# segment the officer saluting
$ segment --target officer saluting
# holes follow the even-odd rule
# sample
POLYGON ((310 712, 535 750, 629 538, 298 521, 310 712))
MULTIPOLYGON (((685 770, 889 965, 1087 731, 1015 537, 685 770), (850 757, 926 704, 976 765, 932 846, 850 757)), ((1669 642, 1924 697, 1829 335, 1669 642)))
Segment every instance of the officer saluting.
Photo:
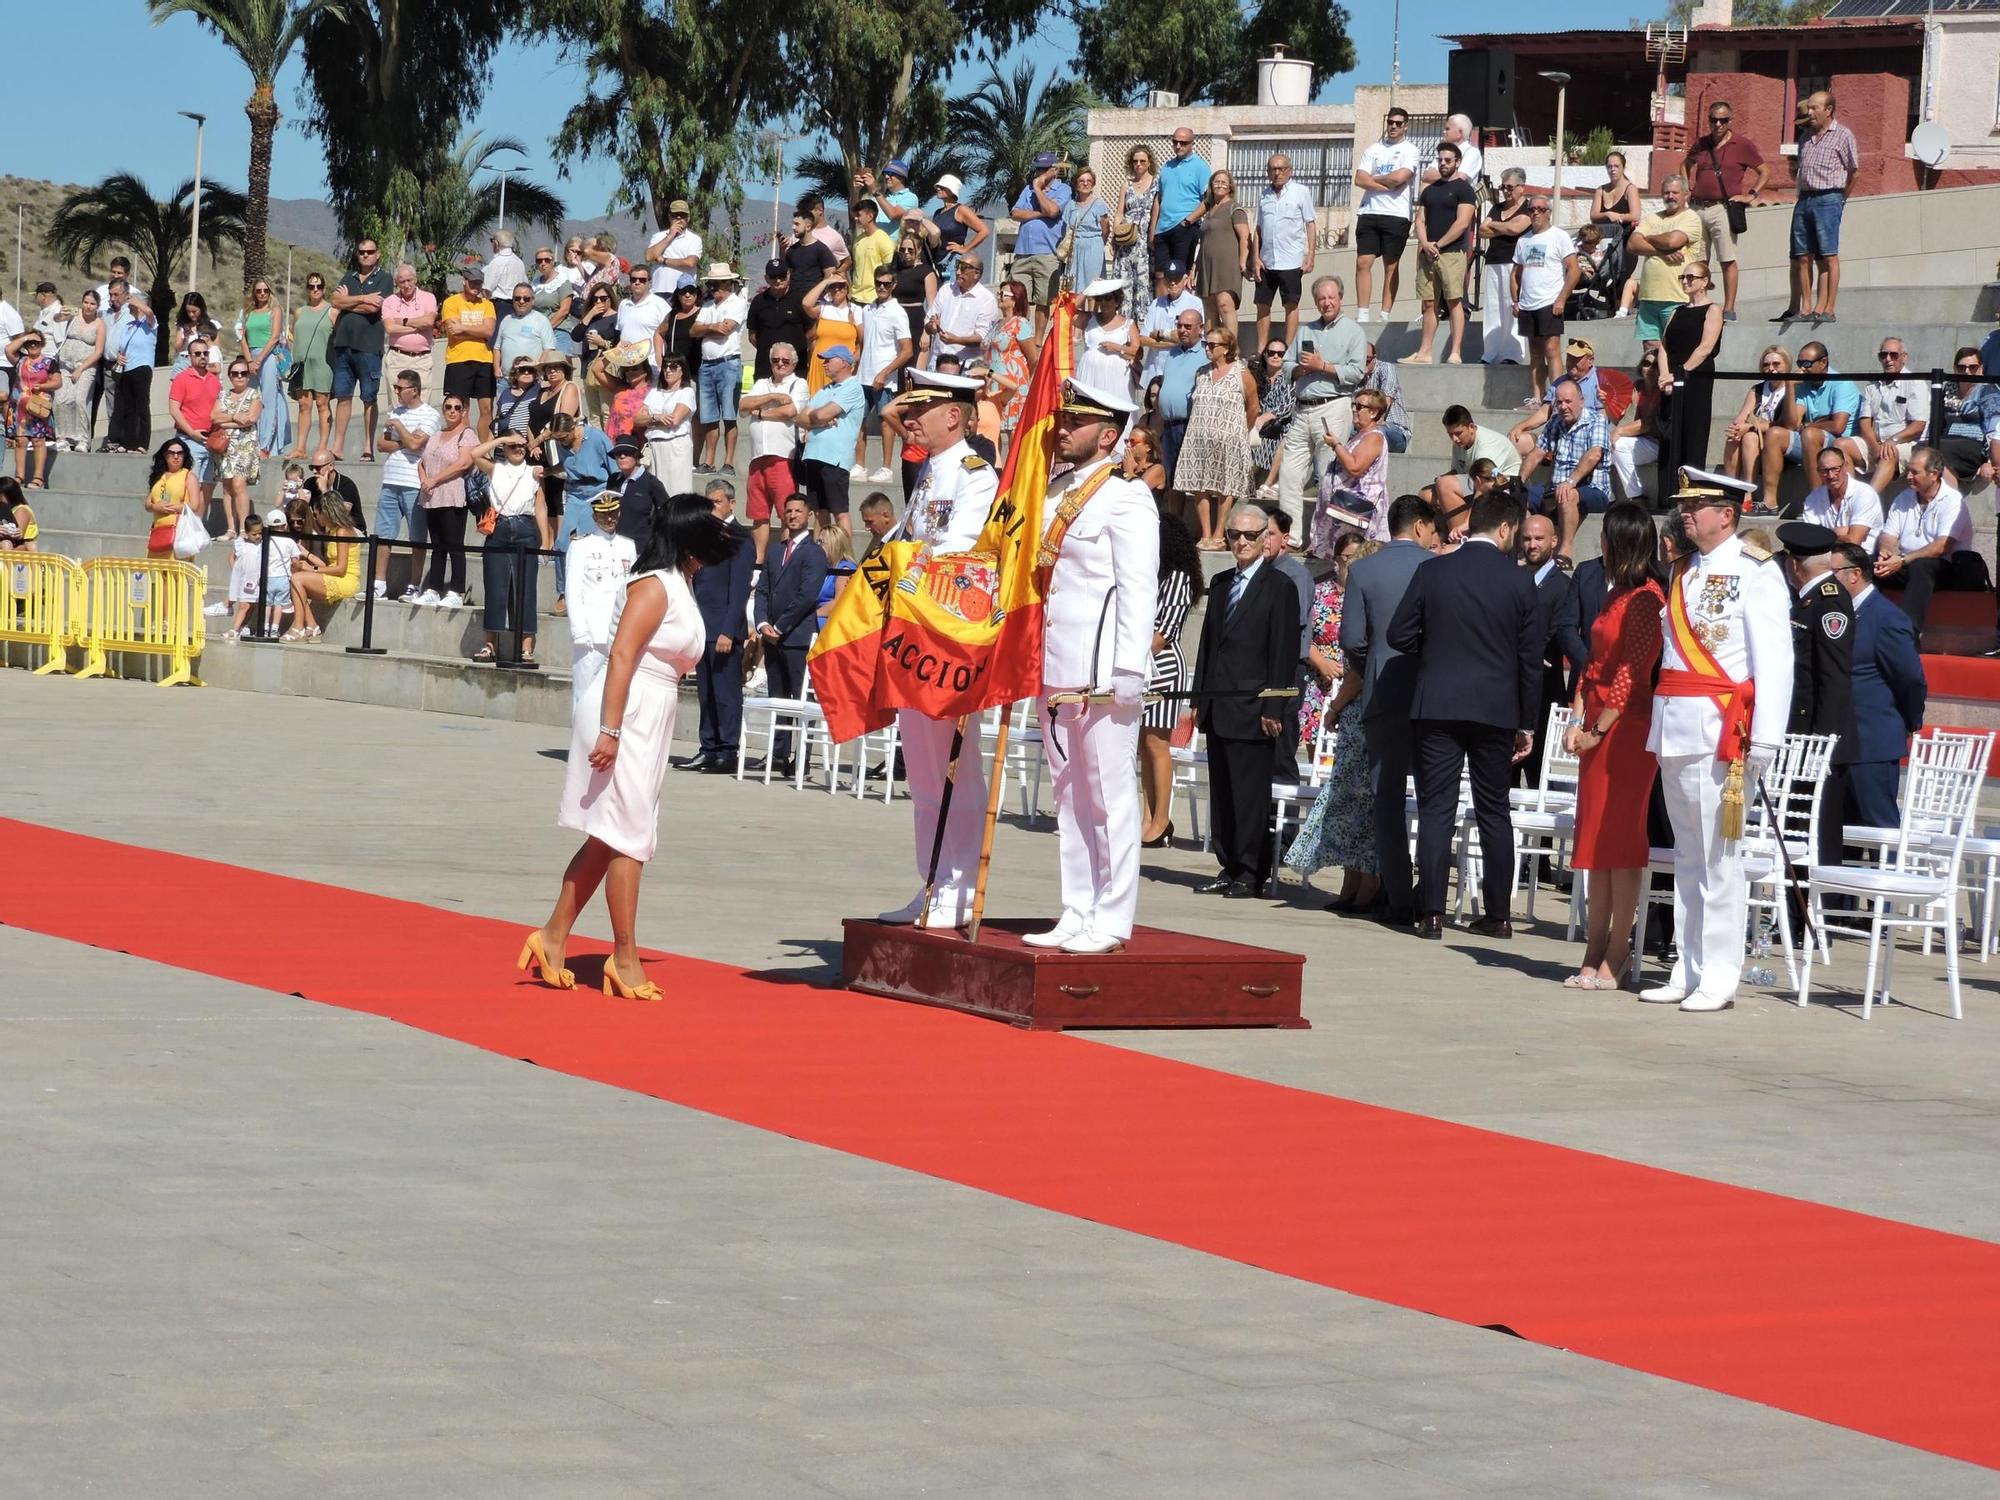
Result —
POLYGON ((1669 584, 1662 664, 1648 746, 1659 758, 1661 785, 1675 837, 1675 901, 1680 956, 1668 984, 1643 991, 1638 998, 1702 1012, 1729 1008, 1740 982, 1747 924, 1747 889, 1734 841, 1741 833, 1742 807, 1782 744, 1791 710, 1794 658, 1789 617, 1790 590, 1768 554, 1736 537, 1741 495, 1752 487, 1686 473, 1676 497, 1695 551, 1678 563, 1669 584))
POLYGON ((1842 855, 1842 820, 1847 798, 1848 768, 1857 760, 1859 743, 1852 694, 1855 631, 1852 598, 1835 573, 1844 563, 1835 532, 1821 525, 1804 521, 1787 523, 1778 530, 1794 592, 1791 614, 1795 659, 1789 733, 1837 735, 1822 793, 1818 864, 1838 865, 1842 855))
MULTIPOLYGON (((893 537, 918 542, 938 556, 971 551, 982 531, 998 491, 998 474, 990 463, 972 451, 965 441, 981 382, 975 378, 920 370, 910 376, 911 387, 897 401, 897 416, 930 456, 893 537)), ((907 905, 879 916, 884 923, 963 926, 970 918, 987 793, 977 736, 969 733, 959 761, 931 903, 927 911, 922 895, 932 856, 954 724, 903 708, 896 717, 914 812, 918 892, 907 905)))
POLYGON ((1027 944, 1083 955, 1118 951, 1133 931, 1138 890, 1141 823, 1135 765, 1143 693, 1152 664, 1157 590, 1159 521, 1156 503, 1144 484, 1118 475, 1113 455, 1135 405, 1128 397, 1068 381, 1057 417, 1056 463, 1069 465, 1048 487, 1038 565, 1046 574, 1042 720, 1056 803, 1063 911, 1055 928, 1023 937, 1027 944), (1108 701, 1051 702, 1068 694, 1108 701))

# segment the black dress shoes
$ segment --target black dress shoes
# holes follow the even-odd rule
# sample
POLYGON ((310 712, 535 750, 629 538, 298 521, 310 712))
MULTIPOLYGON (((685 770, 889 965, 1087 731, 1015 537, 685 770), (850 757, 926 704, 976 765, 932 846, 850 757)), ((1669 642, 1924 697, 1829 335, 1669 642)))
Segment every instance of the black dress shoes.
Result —
POLYGON ((1226 899, 1255 899, 1259 894, 1259 887, 1248 882, 1238 881, 1230 884, 1222 893, 1226 899))
POLYGON ((1482 917, 1467 924, 1467 930, 1476 935, 1501 939, 1511 939, 1513 932, 1510 919, 1503 917, 1482 917))
POLYGON ((1226 894, 1234 887, 1240 883, 1228 877, 1218 877, 1196 887, 1196 894, 1226 894))
POLYGON ((1443 919, 1441 914, 1432 913, 1423 915, 1417 922, 1417 933, 1420 938, 1426 940, 1441 940, 1443 933, 1443 919))
POLYGON ((694 754, 674 756, 670 758, 670 766, 676 769, 701 769, 708 757, 698 752, 694 754))
POLYGON ((698 768, 703 774, 720 775, 732 775, 735 769, 732 757, 724 755, 716 755, 705 758, 698 768))

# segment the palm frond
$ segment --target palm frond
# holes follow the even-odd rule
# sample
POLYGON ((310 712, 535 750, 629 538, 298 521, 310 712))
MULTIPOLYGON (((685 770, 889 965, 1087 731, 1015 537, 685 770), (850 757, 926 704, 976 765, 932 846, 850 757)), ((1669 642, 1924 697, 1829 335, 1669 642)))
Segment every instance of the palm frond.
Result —
POLYGON ((1053 76, 1037 85, 1032 62, 1022 61, 1007 75, 994 65, 978 88, 950 104, 947 138, 966 164, 967 200, 976 204, 1011 204, 1032 176, 1032 160, 1043 151, 1078 160, 1088 148, 1084 114, 1097 99, 1089 87, 1076 79, 1053 76))

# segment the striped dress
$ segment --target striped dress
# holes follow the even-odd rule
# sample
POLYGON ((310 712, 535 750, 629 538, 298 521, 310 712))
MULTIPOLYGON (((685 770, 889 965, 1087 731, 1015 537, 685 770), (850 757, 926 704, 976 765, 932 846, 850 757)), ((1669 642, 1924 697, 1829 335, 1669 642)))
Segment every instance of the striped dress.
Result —
MULTIPOLYGON (((1154 630, 1167 644, 1155 654, 1148 686, 1148 692, 1177 692, 1184 688, 1186 680, 1180 644, 1183 627, 1192 603, 1192 584, 1186 573, 1176 569, 1162 577, 1159 585, 1154 630)), ((1142 722, 1145 726, 1171 731, 1180 717, 1184 706, 1179 700, 1149 702, 1144 709, 1142 722)))

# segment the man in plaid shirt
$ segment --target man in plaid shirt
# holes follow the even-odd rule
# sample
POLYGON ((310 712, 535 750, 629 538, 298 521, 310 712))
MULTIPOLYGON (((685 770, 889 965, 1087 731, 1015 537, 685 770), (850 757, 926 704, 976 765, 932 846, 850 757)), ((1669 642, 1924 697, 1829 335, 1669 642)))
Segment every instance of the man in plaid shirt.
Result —
POLYGON ((1600 410, 1587 405, 1578 381, 1565 375, 1550 390, 1554 413, 1543 427, 1536 445, 1523 459, 1519 475, 1531 509, 1547 514, 1551 499, 1560 517, 1558 559, 1566 569, 1573 561, 1573 541, 1583 515, 1602 513, 1610 501, 1600 475, 1601 466, 1611 446, 1608 424, 1600 410), (1551 466, 1546 483, 1531 482, 1545 463, 1551 466))
POLYGON ((1792 293, 1788 310, 1773 321, 1787 322, 1802 316, 1817 324, 1834 322, 1839 283, 1839 231, 1846 198, 1861 162, 1854 132, 1834 119, 1835 103, 1832 93, 1822 90, 1809 95, 1802 106, 1808 128, 1799 138, 1795 172, 1798 191, 1790 231, 1792 293))

